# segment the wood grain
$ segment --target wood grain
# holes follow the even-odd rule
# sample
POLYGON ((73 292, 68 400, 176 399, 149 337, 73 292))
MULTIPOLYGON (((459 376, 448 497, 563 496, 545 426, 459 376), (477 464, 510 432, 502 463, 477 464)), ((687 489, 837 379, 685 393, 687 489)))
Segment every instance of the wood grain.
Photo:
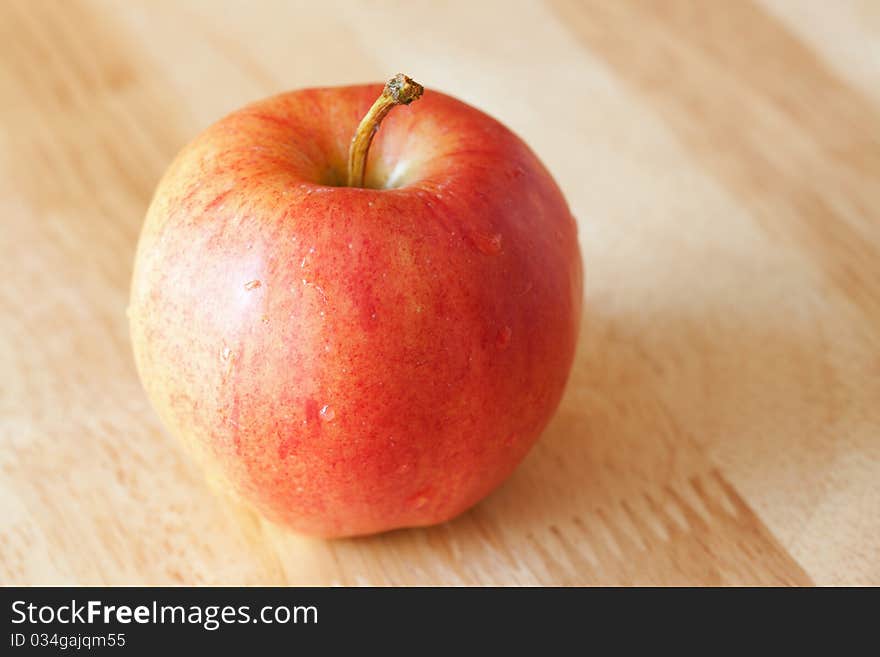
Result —
POLYGON ((0 254, 4 274, 0 301, 0 583, 486 584, 880 584, 880 92, 880 5, 873 1, 819 2, 582 1, 454 3, 441 10, 429 3, 145 2, 2 0, 0 9, 0 254), (274 526, 216 494, 159 425, 133 370, 125 316, 131 264, 140 223, 156 181, 178 149, 207 124, 250 100, 290 88, 381 79, 399 70, 484 108, 519 132, 553 171, 578 217, 586 272, 584 326, 572 378, 559 412, 528 459, 503 488, 461 518, 442 526, 334 542, 302 538, 274 526))

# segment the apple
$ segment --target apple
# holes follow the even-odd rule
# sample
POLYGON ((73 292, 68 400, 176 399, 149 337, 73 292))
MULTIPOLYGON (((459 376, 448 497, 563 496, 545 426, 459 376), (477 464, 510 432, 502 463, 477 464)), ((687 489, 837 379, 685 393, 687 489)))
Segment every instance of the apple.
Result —
POLYGON ((508 477, 535 442, 558 406, 572 362, 581 313, 582 269, 575 221, 554 179, 524 142, 493 118, 451 96, 423 89, 404 75, 385 84, 297 90, 251 104, 219 121, 182 150, 158 184, 137 247, 128 315, 136 365, 147 394, 167 429, 183 442, 214 479, 274 521, 306 534, 336 538, 444 522, 472 506, 508 477))

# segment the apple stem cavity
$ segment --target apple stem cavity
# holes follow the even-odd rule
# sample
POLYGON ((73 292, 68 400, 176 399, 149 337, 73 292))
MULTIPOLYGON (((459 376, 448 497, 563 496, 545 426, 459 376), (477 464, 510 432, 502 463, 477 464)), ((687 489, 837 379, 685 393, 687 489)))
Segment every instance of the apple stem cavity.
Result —
POLYGON ((393 108, 398 105, 407 105, 421 97, 424 90, 422 86, 404 74, 398 74, 387 82, 381 94, 361 121, 352 139, 349 152, 347 186, 352 187, 363 187, 369 150, 373 137, 378 130, 382 121, 393 108))

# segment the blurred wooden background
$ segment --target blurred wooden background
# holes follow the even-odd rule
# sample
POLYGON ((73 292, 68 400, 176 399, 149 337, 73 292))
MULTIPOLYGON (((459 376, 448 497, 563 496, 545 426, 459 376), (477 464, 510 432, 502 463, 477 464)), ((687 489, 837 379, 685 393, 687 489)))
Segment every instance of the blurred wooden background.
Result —
POLYGON ((588 584, 880 584, 880 1, 777 0, 474 2, 237 2, 0 0, 0 562, 1 583, 588 584), (290 88, 379 80, 399 71, 474 104, 504 121, 529 142, 557 178, 578 217, 586 266, 586 309, 579 354, 566 398, 539 445, 507 484, 468 514, 442 527, 326 543, 289 534, 212 495, 198 472, 160 427, 133 371, 125 315, 134 244, 155 183, 178 149, 208 124, 246 102, 290 88))

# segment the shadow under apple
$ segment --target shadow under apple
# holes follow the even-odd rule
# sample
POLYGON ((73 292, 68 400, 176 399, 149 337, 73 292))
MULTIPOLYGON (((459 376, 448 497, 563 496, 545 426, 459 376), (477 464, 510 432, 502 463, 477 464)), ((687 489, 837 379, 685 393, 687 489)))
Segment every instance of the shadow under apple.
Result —
POLYGON ((732 570, 740 569, 732 580, 763 581, 760 572, 749 570, 738 535, 747 529, 756 549, 776 559, 766 567, 779 576, 774 581, 796 581, 803 573, 786 561, 784 551, 718 470, 724 468, 746 483, 763 490, 797 490, 798 469, 786 455, 806 449, 815 463, 833 457, 834 444, 822 430, 834 417, 834 375, 827 362, 828 345, 819 333, 747 306, 678 304, 637 313, 587 303, 579 344, 568 387, 556 415, 527 459, 502 487, 465 515, 438 527, 396 531, 376 537, 336 541, 334 549, 346 551, 380 541, 391 581, 402 583, 562 584, 657 581, 672 561, 682 576, 669 583, 729 581, 732 570), (713 572, 688 569, 707 548, 707 535, 716 541, 713 572))

